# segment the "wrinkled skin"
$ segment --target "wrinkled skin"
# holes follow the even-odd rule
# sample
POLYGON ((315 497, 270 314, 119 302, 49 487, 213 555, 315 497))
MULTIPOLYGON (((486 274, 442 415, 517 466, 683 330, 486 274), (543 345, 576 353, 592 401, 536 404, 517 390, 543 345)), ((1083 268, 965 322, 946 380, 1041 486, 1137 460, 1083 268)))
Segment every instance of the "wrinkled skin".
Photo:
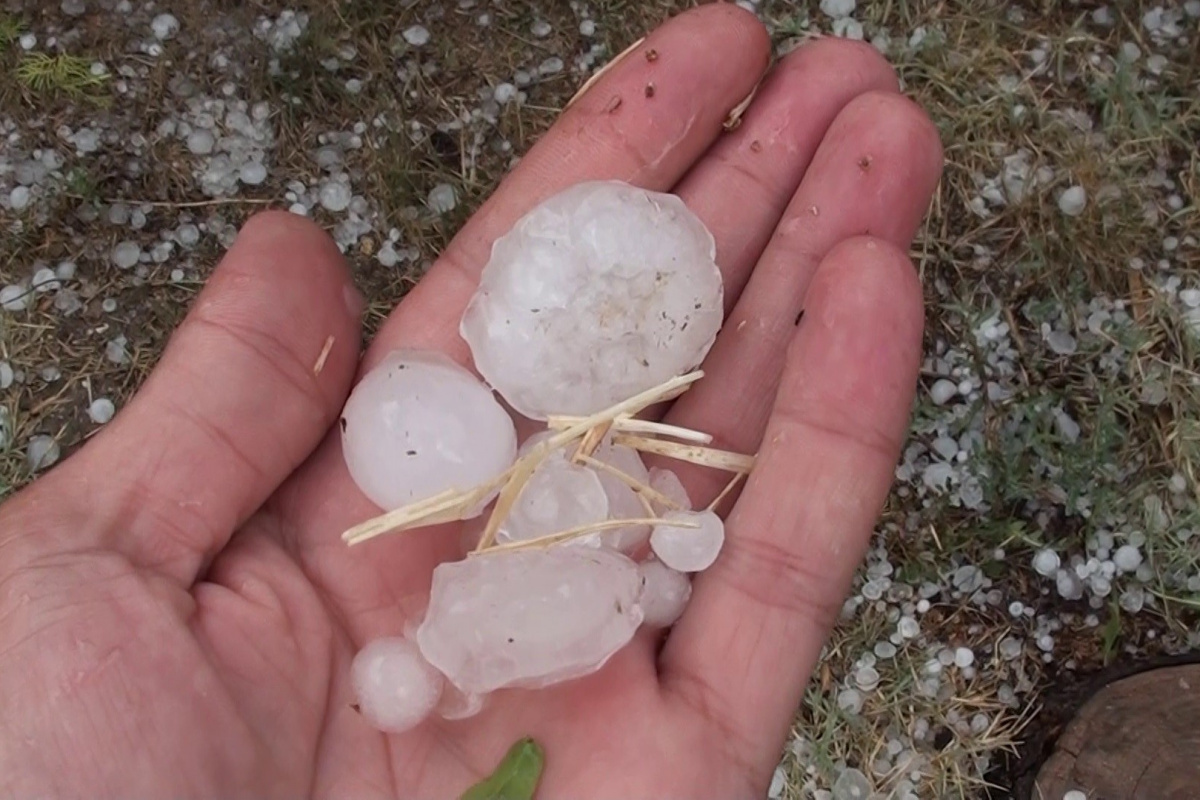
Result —
MULTIPOLYGON (((737 130, 723 134, 722 121, 768 68, 769 39, 757 21, 730 4, 714 4, 670 20, 568 110, 463 230, 432 270, 398 307, 360 364, 359 299, 340 256, 324 234, 302 219, 270 212, 249 222, 137 396, 98 437, 0 508, 0 796, 174 797, 454 797, 491 770, 513 742, 528 733, 546 746, 547 766, 539 798, 762 797, 811 670, 886 499, 920 365, 921 287, 905 253, 938 181, 943 158, 934 127, 898 90, 894 75, 875 50, 855 42, 812 41, 774 65, 737 130), (339 532, 378 512, 356 491, 341 460, 335 420, 355 377, 394 346, 436 347, 467 363, 457 324, 493 240, 533 204, 567 184, 591 178, 615 178, 680 194, 715 233, 727 287, 727 322, 698 386, 665 411, 668 421, 713 432, 717 446, 760 454, 757 469, 728 511, 728 545, 716 565, 697 579, 691 604, 669 635, 644 633, 596 675, 545 691, 502 693, 480 716, 460 722, 431 721, 399 737, 377 733, 352 709, 347 668, 356 649, 373 637, 398 633, 428 587, 432 566, 460 553, 461 537, 443 527, 346 548, 339 532), (313 368, 329 336, 334 340, 322 370, 313 368)), ((688 469, 681 476, 698 504, 714 496, 728 476, 688 469)))

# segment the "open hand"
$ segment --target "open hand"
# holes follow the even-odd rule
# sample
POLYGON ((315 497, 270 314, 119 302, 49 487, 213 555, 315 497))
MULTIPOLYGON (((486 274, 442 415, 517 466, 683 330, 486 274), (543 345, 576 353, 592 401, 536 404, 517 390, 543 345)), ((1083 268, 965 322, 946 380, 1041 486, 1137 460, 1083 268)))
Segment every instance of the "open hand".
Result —
MULTIPOLYGON (((922 290, 905 252, 929 204, 943 162, 936 132, 922 112, 899 95, 895 76, 875 49, 860 43, 819 39, 796 50, 770 71, 736 131, 723 133, 722 121, 761 79, 770 58, 767 35, 756 19, 730 4, 713 4, 668 21, 584 94, 530 152, 392 315, 360 364, 359 299, 337 250, 318 228, 298 217, 270 212, 251 221, 215 273, 152 376, 126 410, 87 446, 0 509, 0 795, 143 798, 307 796, 453 798, 492 770, 514 740, 532 734, 547 750, 541 798, 749 798, 763 795, 807 681, 885 500, 907 423, 921 351, 922 290), (356 491, 342 460, 335 422, 355 377, 396 346, 432 347, 469 361, 456 326, 493 241, 534 204, 572 183, 601 177, 678 193, 713 231, 726 283, 727 321, 698 385, 667 411, 667 420, 716 435, 714 447, 760 454, 758 464, 727 519, 728 544, 716 565, 696 579, 691 604, 667 637, 646 631, 595 675, 546 690, 500 692, 478 717, 458 722, 429 721, 406 735, 385 736, 354 711, 347 670, 355 651, 373 637, 398 634, 440 560, 461 556, 461 538, 441 527, 346 548, 340 532, 379 512, 356 491), (320 370, 313 369, 329 337, 334 341, 320 370)), ((711 500, 727 476, 699 471, 682 475, 696 503, 711 500)))

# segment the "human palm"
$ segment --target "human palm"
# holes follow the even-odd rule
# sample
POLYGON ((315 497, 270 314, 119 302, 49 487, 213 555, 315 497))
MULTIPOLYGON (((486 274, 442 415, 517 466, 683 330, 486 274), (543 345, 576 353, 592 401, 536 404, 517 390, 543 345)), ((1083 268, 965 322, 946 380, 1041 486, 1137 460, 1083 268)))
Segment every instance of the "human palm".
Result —
MULTIPOLYGON (((320 230, 298 217, 268 213, 251 221, 212 278, 150 379, 125 411, 81 451, 4 505, 0 518, 0 787, 3 796, 176 797, 318 796, 452 798, 491 771, 515 739, 532 734, 548 758, 538 796, 580 798, 761 797, 805 685, 886 496, 913 392, 920 354, 921 289, 905 253, 940 175, 941 152, 933 126, 897 92, 895 76, 872 48, 828 39, 804 45, 770 70, 736 131, 721 131, 727 113, 755 87, 767 66, 769 43, 758 21, 731 5, 715 3, 668 21, 581 97, 531 151, 400 305, 359 362, 361 301, 336 250, 320 230), (354 378, 394 346, 435 347, 467 362, 456 325, 493 240, 533 205, 567 184, 609 177, 679 194, 713 231, 726 284, 727 320, 699 384, 664 413, 670 421, 714 434, 717 447, 759 453, 758 465, 727 517, 728 543, 717 564, 696 579, 689 609, 668 634, 643 632, 598 674, 545 690, 498 692, 476 718, 453 722, 432 719, 403 736, 377 733, 355 710, 347 673, 355 650, 374 637, 398 634, 426 596, 435 563, 461 555, 462 537, 448 525, 346 548, 338 534, 377 512, 354 487, 342 461, 335 421, 354 378)), ((698 471, 681 473, 694 500, 707 503, 725 478, 698 471)))

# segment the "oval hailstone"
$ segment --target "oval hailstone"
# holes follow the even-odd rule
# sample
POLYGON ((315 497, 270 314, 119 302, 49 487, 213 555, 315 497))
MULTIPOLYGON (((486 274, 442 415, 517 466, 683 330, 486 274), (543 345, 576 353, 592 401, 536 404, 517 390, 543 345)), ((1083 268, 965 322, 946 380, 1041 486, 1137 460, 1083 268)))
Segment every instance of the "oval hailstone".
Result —
POLYGON ((513 464, 516 454, 516 432, 511 418, 488 389, 474 375, 441 353, 398 349, 373 368, 354 389, 342 412, 342 451, 353 480, 370 500, 388 511, 453 488, 468 489, 491 480, 513 464))
POLYGON ((644 617, 643 623, 650 627, 658 628, 670 626, 681 616, 690 598, 692 586, 689 577, 683 573, 668 567, 656 559, 649 559, 638 565, 642 586, 639 602, 642 608, 644 617))
POLYGON ((703 361, 723 321, 723 286, 711 233, 677 196, 647 191, 615 180, 580 183, 546 200, 517 222, 511 231, 497 240, 459 328, 482 375, 518 412, 535 420, 552 414, 590 415, 692 369, 703 361))
POLYGON ((351 665, 351 683, 363 716, 377 729, 388 732, 399 733, 413 728, 428 716, 438 705, 445 681, 443 676, 423 659, 417 646, 403 637, 375 639, 357 653, 351 665))
POLYGON ((601 668, 613 654, 629 642, 644 618, 637 600, 642 585, 637 565, 621 554, 599 548, 551 547, 543 549, 476 555, 460 561, 443 563, 434 570, 427 614, 416 635, 423 656, 464 693, 485 694, 504 687, 538 688, 590 674, 601 668))
POLYGON ((662 519, 668 522, 677 521, 699 523, 699 529, 666 525, 656 525, 650 538, 651 547, 658 558, 670 568, 687 573, 704 571, 714 563, 724 545, 724 523, 714 511, 678 511, 665 514, 662 519))

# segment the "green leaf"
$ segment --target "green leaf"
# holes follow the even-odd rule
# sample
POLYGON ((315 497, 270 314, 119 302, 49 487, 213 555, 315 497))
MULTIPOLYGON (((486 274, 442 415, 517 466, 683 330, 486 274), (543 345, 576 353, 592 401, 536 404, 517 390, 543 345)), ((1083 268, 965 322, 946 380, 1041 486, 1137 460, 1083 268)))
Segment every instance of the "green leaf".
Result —
POLYGON ((531 737, 525 737, 513 745, 492 775, 469 789, 461 796, 459 800, 532 800, 544 766, 544 751, 531 737))

